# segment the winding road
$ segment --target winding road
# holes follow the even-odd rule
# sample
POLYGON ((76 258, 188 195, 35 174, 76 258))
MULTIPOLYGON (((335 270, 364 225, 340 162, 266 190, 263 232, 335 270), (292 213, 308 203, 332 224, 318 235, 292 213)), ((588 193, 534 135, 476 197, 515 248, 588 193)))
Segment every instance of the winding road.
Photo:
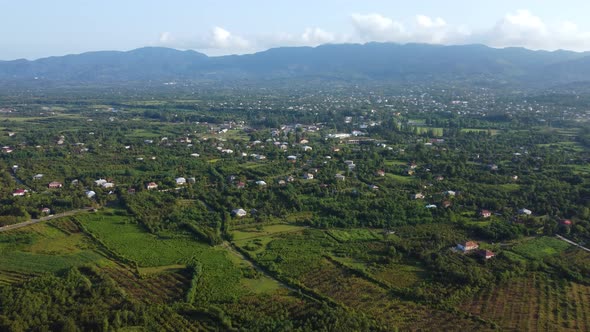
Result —
POLYGON ((74 215, 79 213, 93 210, 95 208, 89 207, 81 209, 73 210, 57 214, 51 215, 37 219, 32 219, 28 221, 10 225, 0 227, 0 232, 4 232, 25 227, 42 222, 62 217, 74 215))
POLYGON ((579 248, 588 252, 590 252, 590 249, 583 246, 564 237, 559 235, 556 235, 556 237, 568 243, 578 247, 579 248))

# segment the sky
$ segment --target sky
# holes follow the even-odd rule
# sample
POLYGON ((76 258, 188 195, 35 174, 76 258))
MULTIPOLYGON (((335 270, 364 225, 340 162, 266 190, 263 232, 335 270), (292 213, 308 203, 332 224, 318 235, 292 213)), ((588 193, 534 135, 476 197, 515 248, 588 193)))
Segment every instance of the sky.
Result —
POLYGON ((102 50, 129 50, 146 46, 157 46, 196 50, 212 56, 218 55, 251 53, 279 46, 315 46, 327 43, 363 43, 372 41, 405 43, 416 42, 448 45, 477 43, 495 47, 524 47, 532 49, 590 51, 590 21, 586 18, 590 10, 590 0, 417 0, 412 1, 382 0, 300 0, 296 1, 276 0, 162 0, 0 0, 0 60, 29 59, 102 50))

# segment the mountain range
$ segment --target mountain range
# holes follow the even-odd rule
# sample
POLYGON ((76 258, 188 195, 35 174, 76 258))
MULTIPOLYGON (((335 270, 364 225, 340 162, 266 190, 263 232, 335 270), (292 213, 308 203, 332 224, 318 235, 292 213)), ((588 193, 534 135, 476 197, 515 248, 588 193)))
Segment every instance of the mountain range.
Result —
POLYGON ((313 47, 287 47, 275 48, 253 54, 210 57, 204 54, 189 50, 185 51, 159 47, 147 47, 124 52, 118 51, 102 51, 38 59, 33 61, 26 60, 0 61, 0 82, 5 84, 31 81, 105 83, 132 82, 163 82, 185 80, 234 80, 309 79, 412 82, 485 80, 510 83, 550 86, 590 81, 590 53, 565 51, 535 51, 522 48, 493 48, 482 45, 470 45, 448 46, 421 44, 368 43, 364 44, 330 44, 313 47))

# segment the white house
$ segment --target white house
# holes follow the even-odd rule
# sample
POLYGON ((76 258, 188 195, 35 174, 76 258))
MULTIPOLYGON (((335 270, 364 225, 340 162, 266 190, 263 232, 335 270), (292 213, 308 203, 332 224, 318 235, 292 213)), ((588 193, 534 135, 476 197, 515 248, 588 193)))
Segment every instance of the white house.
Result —
POLYGON ((532 213, 532 211, 528 209, 524 208, 518 210, 518 213, 524 215, 531 215, 532 213))
POLYGON ((462 250, 460 251, 467 252, 479 248, 479 244, 473 241, 466 241, 468 242, 461 243, 457 245, 457 249, 462 250))
POLYGON ((96 194, 95 192, 90 190, 91 191, 86 191, 86 193, 85 193, 87 197, 88 198, 92 198, 97 195, 96 194))
POLYGON ((97 179, 99 180, 95 180, 94 182, 96 186, 101 186, 108 182, 107 180, 103 179, 97 179))
POLYGON ((240 209, 236 209, 232 210, 232 214, 237 217, 243 217, 247 215, 247 213, 244 209, 238 208, 240 209))
POLYGON ((256 184, 260 186, 266 186, 267 184, 266 182, 262 180, 258 180, 257 182, 256 180, 256 184))
POLYGON ((182 185, 186 184, 186 179, 183 177, 179 177, 175 179, 177 185, 182 185))

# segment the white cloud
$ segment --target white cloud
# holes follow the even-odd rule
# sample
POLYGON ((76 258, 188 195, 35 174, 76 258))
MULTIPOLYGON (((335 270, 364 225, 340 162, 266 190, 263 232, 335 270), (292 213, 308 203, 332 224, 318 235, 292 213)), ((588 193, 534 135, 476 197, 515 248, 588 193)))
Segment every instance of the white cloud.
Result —
POLYGON ((160 43, 164 44, 169 43, 172 41, 172 37, 170 32, 162 32, 160 35, 159 39, 159 43, 160 43))
POLYGON ((581 31, 576 24, 568 21, 559 22, 551 24, 547 23, 537 16, 527 10, 517 10, 516 12, 507 14, 501 19, 489 30, 472 36, 471 40, 495 47, 509 47, 513 46, 524 47, 532 49, 538 49, 553 50, 557 49, 584 50, 590 50, 590 32, 586 31, 581 31))
POLYGON ((170 32, 162 32, 157 41, 157 45, 202 51, 208 54, 215 55, 238 53, 248 53, 283 46, 315 46, 328 43, 359 42, 380 42, 450 44, 482 43, 494 47, 520 46, 532 49, 543 49, 552 50, 560 48, 574 50, 590 50, 590 31, 584 31, 574 23, 569 21, 555 22, 547 22, 525 9, 508 13, 488 27, 474 31, 468 27, 451 23, 442 18, 420 14, 402 19, 388 17, 378 13, 361 14, 355 13, 350 16, 350 23, 353 33, 340 32, 336 33, 317 27, 307 27, 300 33, 282 32, 245 36, 237 35, 220 26, 213 27, 207 34, 199 36, 178 36, 170 32))
POLYGON ((440 17, 433 19, 427 16, 423 15, 417 15, 416 17, 416 21, 419 26, 425 28, 439 28, 443 27, 447 25, 445 21, 441 18, 440 17))
POLYGON ((245 39, 239 36, 234 35, 228 31, 220 27, 214 27, 211 32, 211 34, 207 40, 208 44, 207 48, 216 49, 227 49, 232 50, 247 49, 249 46, 249 42, 245 39))
POLYGON ((301 41, 306 44, 312 46, 328 43, 335 41, 335 36, 331 33, 326 31, 319 28, 307 28, 301 36, 301 41))
POLYGON ((373 13, 371 14, 351 14, 352 24, 362 41, 392 41, 401 40, 406 38, 406 28, 402 23, 381 15, 373 13))

